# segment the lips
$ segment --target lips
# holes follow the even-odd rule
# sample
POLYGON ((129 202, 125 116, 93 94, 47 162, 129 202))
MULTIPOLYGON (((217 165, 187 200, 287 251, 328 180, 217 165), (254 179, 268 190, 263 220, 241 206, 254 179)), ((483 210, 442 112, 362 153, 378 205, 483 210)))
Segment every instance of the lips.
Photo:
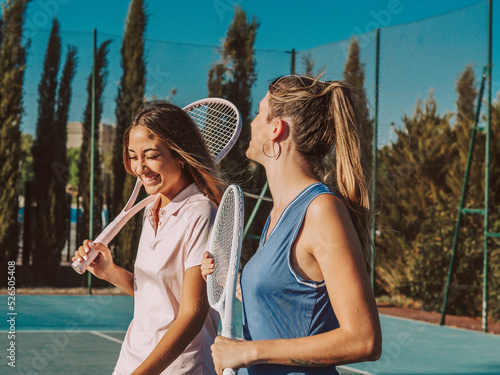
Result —
POLYGON ((143 176, 141 178, 144 183, 148 184, 153 182, 159 178, 157 177, 161 176, 158 174, 157 175, 143 176))

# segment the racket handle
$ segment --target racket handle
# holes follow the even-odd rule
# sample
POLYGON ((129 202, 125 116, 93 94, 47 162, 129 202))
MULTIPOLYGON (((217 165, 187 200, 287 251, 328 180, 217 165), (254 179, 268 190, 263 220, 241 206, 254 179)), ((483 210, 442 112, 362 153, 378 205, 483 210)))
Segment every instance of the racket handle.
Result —
MULTIPOLYGON (((148 204, 158 198, 159 194, 155 194, 147 197, 130 209, 126 210, 124 209, 101 233, 93 242, 102 244, 107 246, 112 239, 116 236, 121 229, 129 220, 131 218, 148 204)), ((88 254, 88 259, 81 263, 77 261, 73 262, 72 267, 77 273, 82 274, 86 271, 87 267, 96 257, 99 253, 91 248, 88 254)), ((140 188, 140 183, 139 179, 133 193, 134 200, 130 199, 126 208, 134 202, 140 188)))
POLYGON ((82 262, 75 261, 72 263, 72 267, 77 273, 82 274, 85 272, 89 264, 92 263, 99 253, 95 250, 91 248, 88 254, 87 255, 88 259, 82 262))
POLYGON ((223 375, 237 375, 237 371, 233 369, 227 368, 226 367, 223 371, 223 375))

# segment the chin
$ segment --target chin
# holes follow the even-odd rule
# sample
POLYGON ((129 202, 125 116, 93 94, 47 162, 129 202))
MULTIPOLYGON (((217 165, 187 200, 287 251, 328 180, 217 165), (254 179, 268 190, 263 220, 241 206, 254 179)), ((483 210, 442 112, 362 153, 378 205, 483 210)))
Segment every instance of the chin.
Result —
POLYGON ((255 161, 255 157, 254 159, 253 154, 254 154, 250 148, 248 150, 247 148, 246 154, 245 154, 248 159, 255 161))
POLYGON ((151 186, 144 185, 145 189, 145 192, 146 190, 147 194, 152 195, 158 193, 160 191, 159 187, 160 187, 159 185, 155 185, 151 186))

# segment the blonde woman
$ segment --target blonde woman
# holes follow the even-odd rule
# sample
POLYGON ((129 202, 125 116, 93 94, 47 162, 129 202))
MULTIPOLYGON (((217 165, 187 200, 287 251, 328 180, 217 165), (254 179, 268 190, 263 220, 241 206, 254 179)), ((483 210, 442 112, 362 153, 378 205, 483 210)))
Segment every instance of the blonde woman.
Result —
POLYGON ((94 275, 113 284, 134 298, 134 317, 129 327, 113 375, 136 374, 215 374, 209 348, 217 333, 218 321, 217 314, 209 308, 206 293, 206 285, 200 273, 200 260, 203 252, 207 247, 216 209, 224 190, 224 185, 195 124, 182 109, 163 101, 145 103, 124 135, 123 159, 125 167, 128 172, 142 181, 148 194, 160 194, 160 198, 145 208, 142 231, 133 274, 113 263, 109 249, 101 244, 85 241, 72 260, 84 259, 90 246, 101 253, 88 268, 94 275))
MULTIPOLYGON (((359 127, 366 119, 352 89, 340 81, 325 82, 302 76, 284 76, 271 83, 268 92, 259 105, 259 110, 251 126, 251 139, 247 153, 248 157, 264 166, 273 200, 273 207, 264 228, 257 252, 244 268, 241 275, 241 294, 243 305, 243 328, 244 340, 230 340, 218 336, 211 350, 218 375, 225 368, 247 368, 239 374, 337 374, 335 365, 378 359, 381 353, 381 330, 375 301, 367 272, 366 264, 369 247, 369 195, 366 178, 368 171, 363 169, 362 162, 366 162, 359 127), (337 162, 333 171, 326 170, 325 159, 333 153, 337 162), (334 180, 331 188, 322 181, 334 180)), ((202 264, 203 277, 212 272, 213 262, 205 252, 202 264)))

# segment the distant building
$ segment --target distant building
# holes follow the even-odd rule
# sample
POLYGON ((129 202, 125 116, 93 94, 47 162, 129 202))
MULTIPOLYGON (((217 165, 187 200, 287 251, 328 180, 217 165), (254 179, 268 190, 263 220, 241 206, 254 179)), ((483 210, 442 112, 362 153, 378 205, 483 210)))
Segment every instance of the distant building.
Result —
MULTIPOLYGON (((99 132, 100 146, 102 153, 106 153, 109 151, 111 151, 114 145, 116 124, 109 124, 99 123, 99 132)), ((84 137, 83 138, 82 123, 80 122, 67 122, 67 148, 77 148, 81 147, 84 137)), ((90 143, 90 136, 86 137, 90 143)))

